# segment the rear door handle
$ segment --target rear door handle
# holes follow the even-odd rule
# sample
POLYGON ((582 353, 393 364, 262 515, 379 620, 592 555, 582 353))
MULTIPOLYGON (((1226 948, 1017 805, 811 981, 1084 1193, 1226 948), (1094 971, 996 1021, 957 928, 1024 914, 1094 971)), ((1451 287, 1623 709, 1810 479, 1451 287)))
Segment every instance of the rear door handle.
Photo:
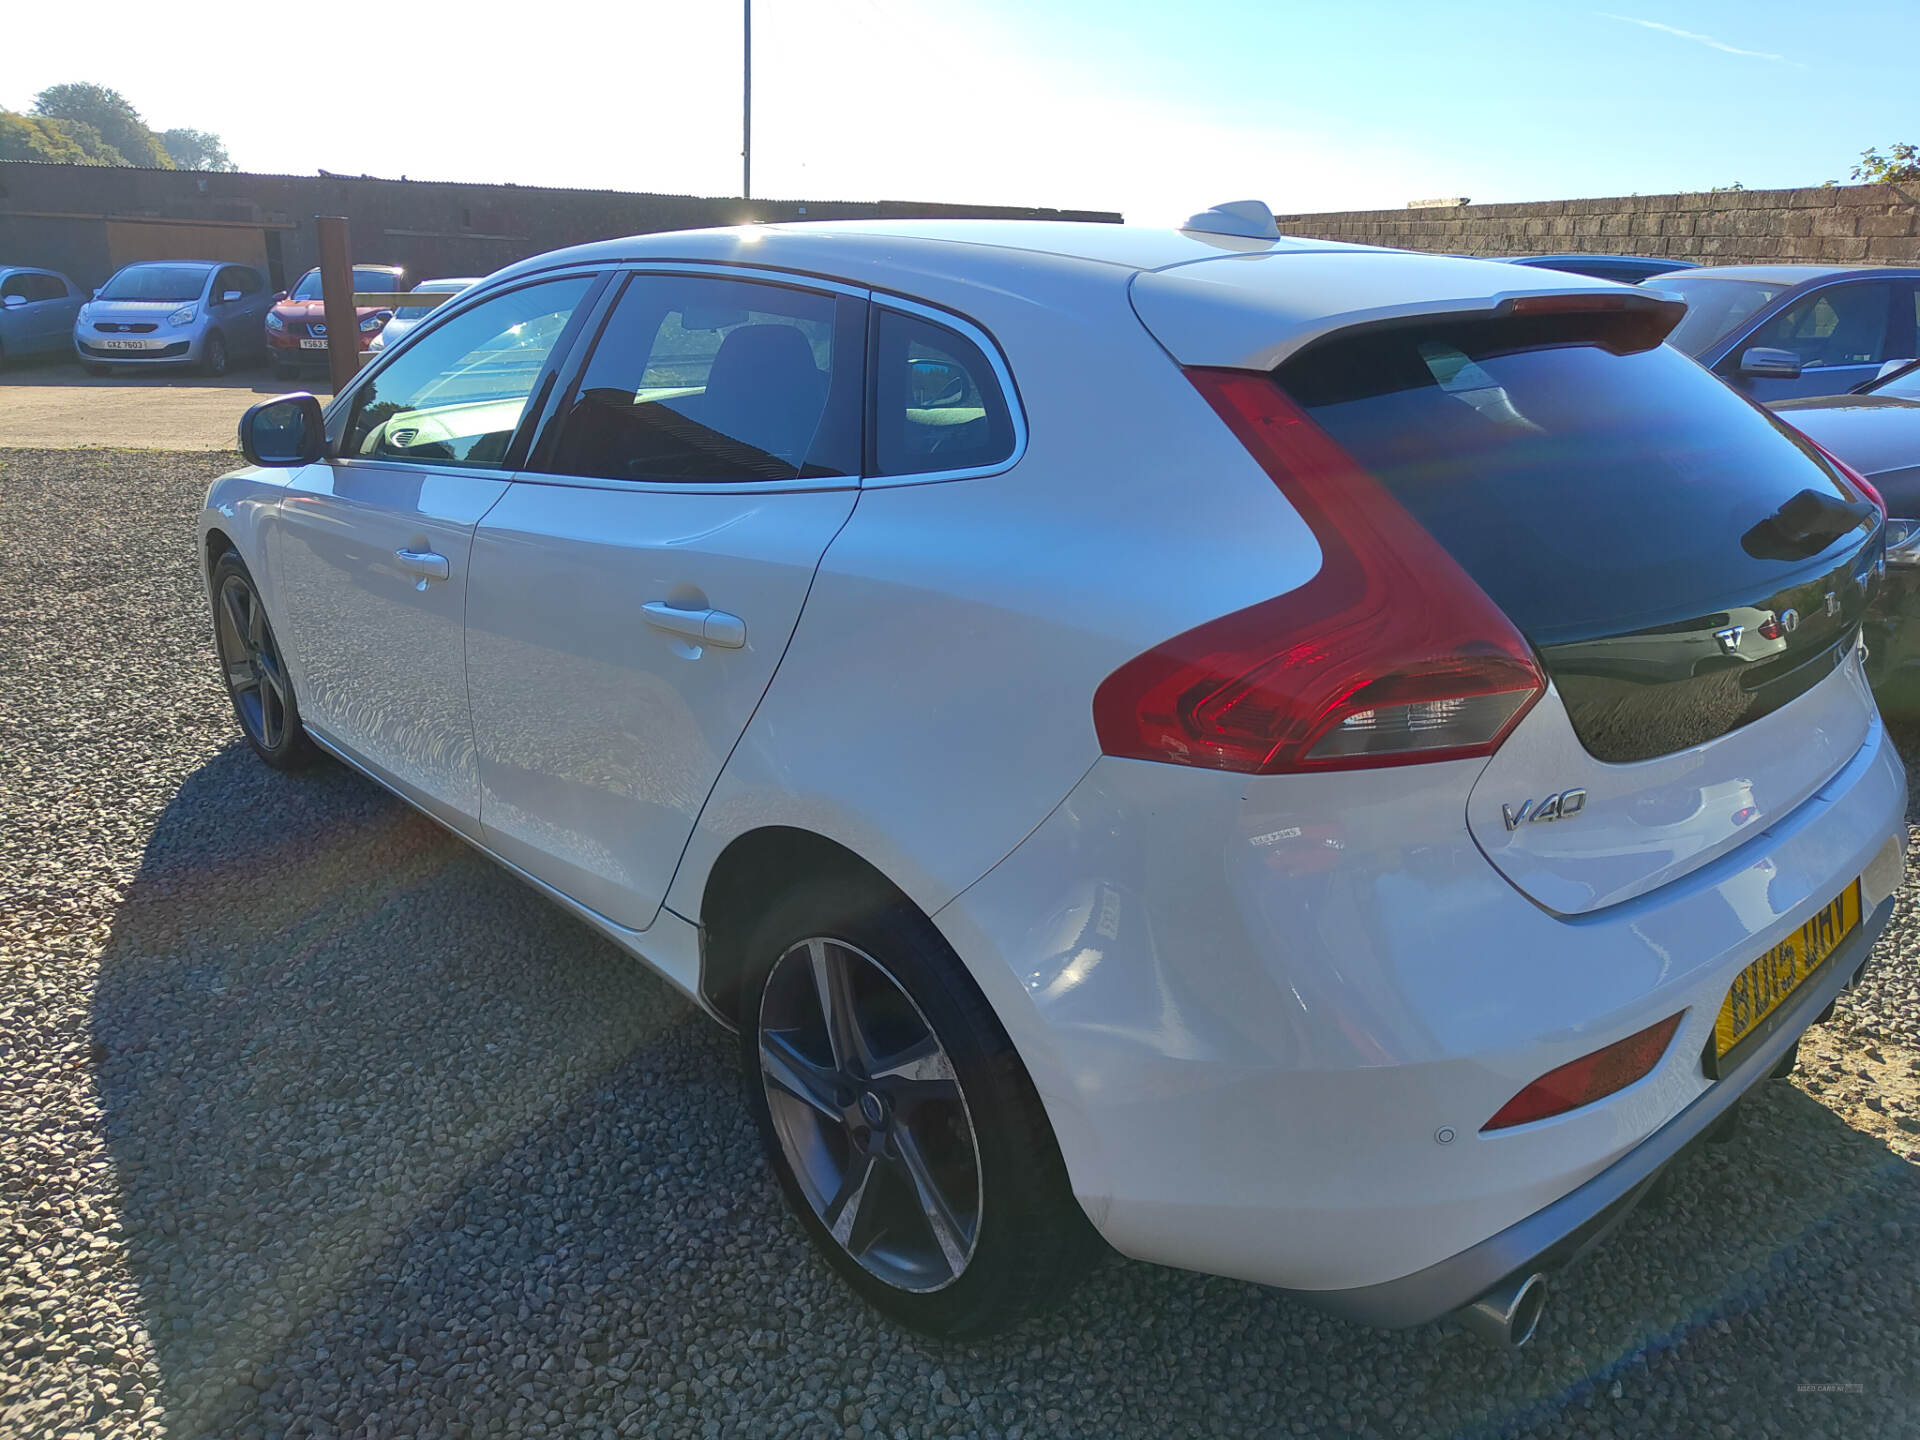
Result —
POLYGON ((423 580, 434 579, 444 580, 449 578, 450 568, 447 558, 435 552, 400 549, 395 552, 395 558, 402 570, 423 580))
POLYGON ((697 642, 723 648, 742 648, 745 644, 745 622, 735 615, 715 609, 693 610, 680 608, 659 601, 643 603, 642 608, 648 624, 654 628, 697 642))

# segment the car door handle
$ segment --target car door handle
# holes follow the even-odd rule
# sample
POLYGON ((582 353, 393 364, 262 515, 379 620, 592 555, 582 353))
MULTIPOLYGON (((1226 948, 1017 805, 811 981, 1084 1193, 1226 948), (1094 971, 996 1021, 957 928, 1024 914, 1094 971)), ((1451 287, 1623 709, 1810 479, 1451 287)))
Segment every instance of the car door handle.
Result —
POLYGON ((654 628, 694 641, 723 648, 742 648, 745 644, 745 622, 735 615, 715 609, 693 610, 676 607, 664 602, 646 602, 642 607, 647 623, 654 628))
POLYGON ((395 552, 395 558, 402 570, 423 579, 449 579, 450 567, 446 557, 435 552, 400 549, 395 552))

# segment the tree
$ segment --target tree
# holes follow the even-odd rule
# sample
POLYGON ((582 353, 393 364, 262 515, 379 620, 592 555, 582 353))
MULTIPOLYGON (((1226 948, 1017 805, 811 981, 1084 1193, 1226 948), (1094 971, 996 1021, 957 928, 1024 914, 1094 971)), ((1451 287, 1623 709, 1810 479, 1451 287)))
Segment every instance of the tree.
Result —
POLYGON ((188 170, 233 172, 238 168, 229 157, 220 138, 213 133, 189 128, 174 128, 160 135, 161 144, 177 168, 188 170))
POLYGON ((41 117, 91 126, 104 142, 123 158, 123 163, 147 168, 176 168, 168 153, 131 104, 115 90, 83 82, 50 86, 35 97, 35 113, 41 117))
POLYGON ((126 166, 129 162, 117 150, 105 143, 96 129, 86 124, 0 110, 0 159, 63 163, 126 166))
POLYGON ((1872 147, 1862 153, 1861 163, 1852 169, 1852 179, 1868 183, 1895 183, 1920 181, 1920 146, 1910 143, 1897 143, 1890 146, 1885 156, 1872 147))

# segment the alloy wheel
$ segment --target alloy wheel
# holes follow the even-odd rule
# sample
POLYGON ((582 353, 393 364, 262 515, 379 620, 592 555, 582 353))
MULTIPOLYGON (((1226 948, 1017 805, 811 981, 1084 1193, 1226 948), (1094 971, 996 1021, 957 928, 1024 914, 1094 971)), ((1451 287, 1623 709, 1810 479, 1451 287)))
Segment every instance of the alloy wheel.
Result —
POLYGON ((289 712, 288 687, 282 662, 262 605, 253 587, 240 575, 228 575, 221 587, 216 608, 216 632, 223 672, 237 712, 249 736, 265 750, 277 750, 286 738, 289 712))
POLYGON ((915 1293, 942 1289, 963 1275, 977 1242, 982 1211, 982 1184, 978 1141, 954 1065, 921 1010, 895 978, 870 955, 841 940, 817 936, 792 945, 774 964, 763 991, 757 1038, 761 1073, 775 1134, 802 1192, 830 1236, 864 1269, 890 1286, 915 1293))

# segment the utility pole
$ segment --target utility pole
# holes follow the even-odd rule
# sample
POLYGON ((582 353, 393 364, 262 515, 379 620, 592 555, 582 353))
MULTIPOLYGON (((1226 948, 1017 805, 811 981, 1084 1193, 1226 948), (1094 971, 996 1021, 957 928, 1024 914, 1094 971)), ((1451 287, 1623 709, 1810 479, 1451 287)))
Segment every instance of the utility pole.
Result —
POLYGON ((743 146, 742 155, 743 165, 742 198, 751 198, 751 136, 752 114, 751 65, 751 18, 752 0, 744 0, 743 31, 743 146))

